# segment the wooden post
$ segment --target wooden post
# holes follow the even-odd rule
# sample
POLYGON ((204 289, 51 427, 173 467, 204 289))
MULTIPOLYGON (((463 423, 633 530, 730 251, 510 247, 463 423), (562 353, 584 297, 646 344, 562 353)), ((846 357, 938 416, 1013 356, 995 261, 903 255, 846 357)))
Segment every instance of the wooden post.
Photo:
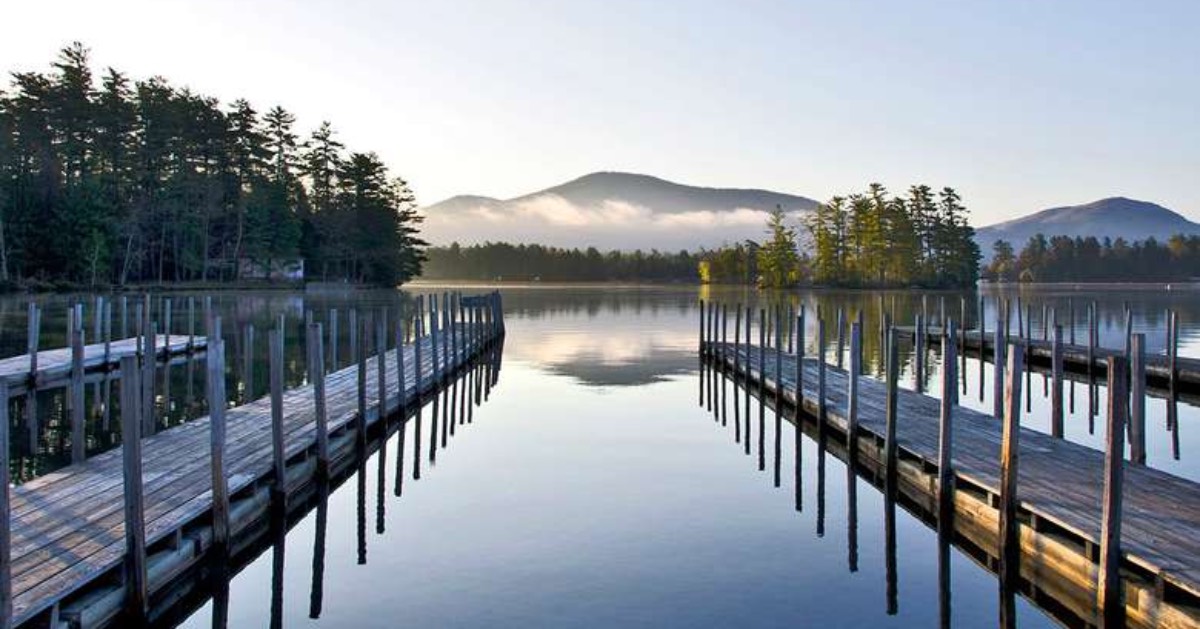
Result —
MULTIPOLYGON (((861 341, 862 325, 858 322, 851 324, 850 337, 850 366, 847 376, 847 403, 846 418, 847 424, 846 431, 847 447, 849 454, 847 458, 847 465, 854 466, 854 453, 856 449, 856 439, 858 423, 859 389, 859 379, 861 371, 861 341)), ((799 430, 799 423, 796 428, 799 430)))
POLYGON ((1133 323, 1133 313, 1127 301, 1124 308, 1125 319, 1125 355, 1127 363, 1131 362, 1133 323))
MULTIPOLYGON (((1001 583, 1016 583, 1019 575, 1020 542, 1017 515, 1018 472, 1020 436, 1021 378, 1024 367, 1024 352, 1022 347, 1013 347, 1008 353, 1008 377, 1005 384, 1004 414, 1003 419, 1000 470, 1000 494, 999 533, 1001 549, 999 562, 1001 583)), ((1016 626, 1012 597, 1005 597, 1000 606, 1000 626, 1005 627, 1016 626)))
POLYGON ((994 416, 1002 420, 1004 412, 1005 360, 1006 348, 1004 334, 1006 322, 997 314, 997 324, 994 332, 993 347, 993 358, 994 374, 993 378, 994 416))
POLYGON ((919 393, 924 393, 925 353, 925 337, 924 318, 922 314, 916 314, 914 330, 914 352, 915 374, 915 391, 919 393))
MULTIPOLYGON (((954 393, 957 389, 955 372, 957 365, 954 354, 956 349, 953 340, 956 332, 954 322, 943 323, 941 340, 944 356, 942 374, 942 396, 940 406, 938 464, 939 494, 939 511, 947 516, 953 513, 955 475, 952 462, 953 440, 952 425, 955 400, 954 393)), ((940 518, 938 522, 943 522, 945 518, 940 518)))
POLYGON ((195 329, 195 297, 188 297, 188 343, 187 348, 189 352, 193 351, 195 347, 195 329))
POLYGON ((890 499, 895 496, 897 485, 898 455, 897 435, 899 355, 896 330, 890 327, 887 334, 886 353, 885 439, 884 444, 885 480, 885 496, 890 499))
POLYGON ((1074 329, 1075 319, 1075 311, 1073 298, 1068 298, 1068 305, 1067 309, 1068 313, 1067 330, 1068 337, 1066 342, 1073 346, 1075 343, 1075 333, 1074 329))
POLYGON ((439 338, 442 332, 439 330, 438 313, 438 302, 436 296, 431 296, 429 303, 429 334, 431 350, 431 381, 436 384, 440 382, 442 374, 440 369, 439 350, 439 338))
POLYGON ((782 410, 783 388, 782 359, 783 325, 781 308, 777 305, 774 311, 775 319, 775 371, 774 369, 775 391, 776 417, 779 418, 782 410))
POLYGON ((86 431, 84 401, 85 390, 83 381, 84 375, 84 336, 83 321, 79 318, 74 318, 70 336, 71 350, 71 407, 72 463, 82 463, 86 458, 86 431))
POLYGON ((818 426, 824 426, 827 419, 826 384, 826 365, 824 348, 826 338, 824 318, 818 316, 817 325, 817 339, 819 351, 817 364, 818 368, 818 426))
POLYGON ((225 413, 226 400, 225 379, 224 341, 217 340, 207 347, 208 404, 209 408, 213 531, 213 543, 216 548, 224 549, 228 547, 229 535, 229 507, 228 484, 225 472, 224 462, 226 434, 225 413))
POLYGON ((286 458, 283 415, 284 361, 284 330, 281 326, 268 332, 269 356, 269 375, 271 406, 272 445, 274 480, 273 489, 276 497, 281 499, 286 496, 286 458))
POLYGON ((144 334, 143 376, 142 380, 143 400, 142 416, 144 424, 144 434, 151 434, 155 431, 157 421, 155 403, 155 374, 157 363, 157 324, 150 321, 148 316, 143 318, 144 334))
POLYGON ((1168 345, 1168 363, 1169 377, 1168 386, 1169 390, 1168 409, 1168 428, 1174 430, 1177 418, 1175 414, 1177 394, 1178 372, 1178 354, 1179 320, 1177 312, 1172 311, 1168 323, 1169 340, 1168 345))
POLYGON ((736 378, 738 373, 740 362, 740 340, 742 321, 742 307, 740 303, 735 306, 735 316, 733 355, 734 367, 733 365, 734 377, 736 378))
POLYGON ((1124 423, 1127 406, 1128 380, 1127 365, 1122 357, 1108 357, 1107 367, 1108 377, 1108 421, 1104 471, 1104 480, 1097 593, 1098 598, 1097 605, 1103 620, 1102 626, 1111 627, 1124 626, 1124 607, 1119 570, 1122 558, 1121 541, 1121 523, 1123 487, 1124 423))
POLYGON ((1139 464, 1146 464, 1146 445, 1145 396, 1146 382, 1145 365, 1146 361, 1145 338, 1144 332, 1131 335, 1131 392, 1132 396, 1130 406, 1131 412, 1129 428, 1130 448, 1130 456, 1132 461, 1139 464))
POLYGON ((351 363, 356 365, 358 361, 359 344, 358 339, 359 327, 357 309, 351 308, 348 315, 349 346, 351 355, 351 363))
POLYGON ((423 297, 417 299, 417 308, 414 333, 414 349, 415 363, 414 367, 415 373, 415 398, 419 408, 422 393, 423 379, 422 342, 424 320, 424 304, 423 297))
POLYGON ((338 350, 338 324, 339 314, 336 308, 329 309, 329 323, 328 327, 329 337, 329 343, 328 370, 332 372, 337 371, 339 355, 338 350))
POLYGON ((385 427, 388 410, 387 387, 387 367, 386 363, 387 353, 387 308, 381 308, 377 313, 375 325, 376 347, 376 357, 378 408, 379 417, 385 427))
POLYGON ((804 377, 805 335, 805 329, 806 307, 801 304, 795 323, 795 332, 796 342, 795 346, 796 378, 795 401, 797 412, 797 432, 800 432, 801 415, 804 410, 804 391, 803 387, 804 377))
POLYGON ((323 331, 321 323, 313 323, 308 326, 307 333, 307 366, 308 378, 313 387, 315 434, 318 472, 323 475, 328 472, 330 459, 327 416, 323 342, 323 331))
MULTIPOLYGON (((1031 349, 1033 340, 1032 315, 1031 305, 1027 303, 1025 313, 1025 324, 1023 350, 1025 363, 1030 364, 1032 357, 1031 349)), ((1026 413, 1032 413, 1032 369, 1024 370, 1025 379, 1024 388, 1025 394, 1026 413)))
MULTIPOLYGON (((727 304, 722 304, 720 312, 720 327, 721 343, 719 353, 721 363, 720 367, 723 375, 727 368, 726 361, 728 354, 728 311, 727 304)), ((722 374, 720 389, 720 397, 721 417, 722 425, 726 425, 727 380, 722 374)))
POLYGON ((356 369, 357 383, 357 412, 355 424, 357 441, 360 446, 365 445, 366 439, 367 421, 366 417, 367 411, 366 376, 368 340, 370 334, 365 317, 361 323, 358 338, 359 343, 356 349, 357 363, 356 369))
POLYGON ((1055 325, 1053 329, 1052 350, 1052 387, 1051 404, 1052 408, 1051 427, 1051 435, 1060 438, 1064 436, 1063 382, 1064 374, 1063 334, 1062 325, 1055 325))
MULTIPOLYGON (((400 304, 394 328, 394 343, 396 350, 396 362, 398 386, 398 409, 401 415, 401 422, 403 423, 407 406, 407 376, 405 372, 405 364, 404 329, 407 320, 404 305, 400 304)), ((404 451, 401 446, 400 452, 404 451)))
POLYGON ((845 315, 843 308, 839 308, 837 312, 837 346, 836 365, 840 370, 843 366, 843 356, 845 345, 845 336, 844 338, 846 324, 845 315))
POLYGON ((245 392, 243 402, 246 403, 254 399, 254 348, 255 340, 254 327, 253 323, 247 323, 243 330, 244 337, 243 354, 243 383, 245 392))
POLYGON ((163 313, 162 311, 163 321, 164 345, 165 352, 170 353, 170 340, 172 325, 172 301, 169 297, 165 297, 162 303, 163 313))
POLYGON ((124 356, 121 360, 121 404, 122 450, 124 488, 124 513, 126 550, 124 564, 125 604, 126 612, 136 619, 144 618, 148 610, 147 567, 141 445, 141 394, 140 375, 137 356, 124 356))
POLYGON ((11 550, 10 462, 9 453, 10 449, 9 426, 9 387, 0 385, 0 629, 10 629, 13 605, 11 550))

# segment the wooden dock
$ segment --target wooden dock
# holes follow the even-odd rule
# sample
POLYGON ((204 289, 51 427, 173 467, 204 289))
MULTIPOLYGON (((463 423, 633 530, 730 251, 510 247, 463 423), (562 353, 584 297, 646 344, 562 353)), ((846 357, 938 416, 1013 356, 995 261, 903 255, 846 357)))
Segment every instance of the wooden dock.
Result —
MULTIPOLYGON (((1077 374, 1092 374, 1096 379, 1107 376, 1107 359, 1114 356, 1128 358, 1124 350, 1096 346, 1089 351, 1088 345, 1063 343, 1064 370, 1077 374)), ((1176 391, 1181 394, 1200 392, 1200 359, 1176 357, 1175 375, 1176 391)), ((1158 390, 1169 390, 1171 382, 1171 358, 1168 354, 1146 355, 1145 372, 1147 385, 1158 390)), ((959 332, 959 344, 967 353, 979 357, 981 350, 985 360, 994 357, 994 334, 987 328, 981 336, 978 329, 959 332)), ((1025 340, 1010 336, 1010 341, 1018 340, 1028 345, 1029 364, 1038 367, 1049 368, 1053 354, 1052 341, 1034 338, 1025 340)), ((924 326, 926 346, 940 344, 943 330, 937 326, 924 326)), ((911 339, 915 338, 915 328, 911 326, 899 326, 895 328, 901 336, 911 339)))
MULTIPOLYGON (((412 342, 399 343, 406 336, 399 321, 388 327, 383 316, 375 317, 373 331, 364 316, 355 351, 358 363, 325 376, 320 326, 309 325, 310 374, 319 373, 323 388, 309 384, 282 392, 282 344, 272 350, 272 371, 279 373, 269 396, 236 408, 224 409, 223 377, 208 393, 221 411, 145 438, 134 438, 137 449, 117 448, 11 489, 8 572, 11 582, 3 602, 11 607, 11 617, 0 618, 0 626, 30 625, 92 627, 143 620, 153 608, 149 601, 167 590, 177 576, 237 543, 238 536, 258 522, 274 495, 285 504, 289 496, 311 490, 312 480, 365 455, 366 435, 441 386, 474 359, 492 350, 503 337, 503 319, 498 293, 479 297, 441 296, 441 309, 432 295, 426 324, 424 300, 418 302, 412 342)), ((136 434, 138 421, 129 421, 140 395, 138 387, 122 394, 124 435, 136 434)), ((224 373, 224 349, 220 341, 209 353, 210 371, 224 373)), ((136 374, 120 383, 137 381, 136 374)))
MULTIPOLYGON (((29 354, 0 359, 0 382, 8 384, 10 397, 24 395, 28 390, 30 382, 35 382, 38 390, 66 387, 70 381, 73 364, 72 349, 68 347, 38 351, 35 363, 33 363, 29 354), (36 364, 36 373, 30 374, 30 364, 36 364)), ((120 358, 137 354, 140 350, 142 340, 136 337, 114 341, 108 344, 100 343, 84 345, 82 362, 86 383, 99 379, 95 374, 110 374, 114 377, 119 377, 120 358)), ((156 353, 160 362, 183 358, 194 352, 202 352, 208 343, 204 336, 193 337, 159 334, 155 340, 156 353)))
MULTIPOLYGON (((1014 540, 1021 549, 1020 577, 1059 594, 1079 617, 1093 624, 1101 623, 1097 597, 1100 564, 1096 552, 1104 546, 1105 523, 1101 507, 1106 495, 1105 453, 1026 428, 1018 428, 1013 441, 1019 444, 1019 468, 1016 472, 1015 522, 1020 522, 1014 540)), ((1121 586, 1124 590, 1124 617, 1131 626, 1194 626, 1200 622, 1200 484, 1127 461, 1120 465, 1125 485, 1117 495, 1118 512, 1121 586)), ((851 414, 849 371, 802 357, 803 389, 799 398, 804 421, 842 444, 854 443, 854 466, 886 481, 889 477, 913 502, 924 503, 937 514, 941 400, 911 391, 896 391, 893 447, 897 456, 888 457, 888 388, 882 382, 859 375, 851 414)), ((954 521, 958 532, 996 556, 1003 556, 1001 526, 1004 500, 1002 455, 1003 423, 992 416, 954 404, 951 423, 954 521)), ((762 396, 793 408, 797 403, 797 356, 771 348, 766 334, 759 336, 759 344, 723 342, 716 316, 710 313, 701 323, 702 365, 713 365, 762 396)), ((707 381, 710 395, 716 378, 707 381)))

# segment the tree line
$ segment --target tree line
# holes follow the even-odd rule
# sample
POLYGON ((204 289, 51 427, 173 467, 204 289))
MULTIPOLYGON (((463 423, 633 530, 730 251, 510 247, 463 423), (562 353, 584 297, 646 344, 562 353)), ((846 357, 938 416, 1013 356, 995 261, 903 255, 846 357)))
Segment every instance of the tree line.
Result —
POLYGON ((7 284, 62 283, 95 285, 183 281, 229 281, 294 260, 304 261, 307 277, 395 285, 420 272, 423 256, 413 192, 372 152, 347 152, 327 121, 303 139, 296 133, 294 115, 277 105, 262 114, 244 99, 223 106, 218 100, 169 83, 162 76, 136 81, 110 67, 97 79, 90 66, 88 49, 76 42, 63 49, 49 72, 14 72, 10 90, 0 92, 0 281, 7 284))
POLYGON ((422 278, 435 280, 462 279, 489 281, 620 281, 682 282, 696 282, 698 257, 686 251, 675 253, 633 251, 629 252, 615 251, 601 252, 592 246, 586 249, 553 247, 531 244, 489 243, 465 246, 454 243, 447 247, 432 247, 426 250, 427 258, 422 278))
POLYGON ((974 229, 967 223, 967 210, 955 189, 947 187, 936 193, 927 185, 913 185, 906 197, 890 196, 882 184, 872 183, 865 192, 835 197, 819 205, 803 224, 809 238, 808 248, 801 250, 795 228, 788 225, 783 210, 778 208, 768 216, 767 239, 761 244, 750 242, 730 245, 705 254, 700 277, 711 282, 759 284, 778 288, 803 283, 838 286, 901 286, 958 287, 974 285, 979 276, 980 250, 974 239, 974 229))
POLYGON ((983 272, 983 278, 993 281, 1063 282, 1182 281, 1200 277, 1200 235, 1173 235, 1163 244, 1153 238, 1131 242, 1121 238, 1111 238, 1052 236, 1039 234, 1030 238, 1020 252, 1016 252, 1011 243, 1000 239, 994 243, 992 259, 983 272))

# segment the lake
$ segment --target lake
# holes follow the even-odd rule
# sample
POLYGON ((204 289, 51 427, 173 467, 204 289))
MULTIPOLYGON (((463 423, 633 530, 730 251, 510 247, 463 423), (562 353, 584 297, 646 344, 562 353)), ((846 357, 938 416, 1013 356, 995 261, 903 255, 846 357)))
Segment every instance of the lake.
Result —
MULTIPOLYGON (((498 381, 486 399, 445 442, 416 441, 416 421, 406 423, 402 496, 395 495, 398 434, 274 545, 245 559, 227 584, 213 585, 233 627, 269 625, 273 615, 284 626, 349 627, 523 625, 615 626, 929 626, 938 623, 937 533, 903 509, 896 510, 895 571, 888 571, 883 498, 870 482, 850 476, 839 458, 821 455, 812 439, 803 439, 800 503, 790 471, 776 483, 772 451, 746 450, 732 420, 723 425, 698 404, 698 298, 769 307, 779 302, 808 308, 810 354, 815 351, 814 312, 819 305, 831 323, 837 309, 864 312, 866 365, 873 376, 881 372, 876 331, 880 297, 904 325, 922 310, 959 318, 959 293, 815 291, 784 295, 715 288, 526 286, 502 288, 507 329, 498 381), (318 621, 313 621, 314 559, 323 559, 318 621)), ((227 389, 236 401, 266 395, 266 331, 278 315, 286 315, 289 335, 287 383, 295 386, 305 379, 300 329, 306 309, 323 322, 335 308, 342 323, 338 364, 350 361, 346 313, 411 304, 411 294, 386 291, 318 293, 263 291, 215 293, 213 309, 223 317, 228 359, 227 389), (258 330, 247 358, 245 324, 258 330)), ((1200 294, 1187 292, 1034 290, 1021 293, 1034 315, 1034 338, 1040 338, 1042 305, 1054 306, 1063 324, 1072 301, 1078 342, 1086 340, 1085 304, 1096 301, 1102 346, 1123 347, 1126 303, 1150 353, 1163 352, 1165 311, 1173 308, 1181 318, 1180 355, 1197 357, 1200 294)), ((29 438, 19 413, 11 425, 14 479, 38 476, 70 462, 61 394, 42 392, 39 433, 29 438)), ((1180 402, 1178 430, 1165 428, 1166 400, 1147 399, 1147 465, 1198 481, 1196 407, 1180 402)), ((999 583, 992 572, 956 550, 952 555, 951 601, 954 625, 995 625, 999 583)), ((206 414, 202 365, 178 364, 159 370, 161 427, 206 414)), ((1104 445, 1104 387, 1096 391, 1097 420, 1089 422, 1088 385, 1075 383, 1073 409, 1066 413, 1066 439, 1099 449, 1104 445)), ((0 352, 12 356, 25 352, 25 299, 6 298, 0 302, 0 352)), ((992 409, 990 371, 969 357, 962 404, 987 412, 992 409)), ((45 308, 43 347, 62 346, 68 297, 38 297, 45 308)), ((1049 431, 1049 388, 1030 375, 1031 408, 1021 423, 1036 430, 1049 431)), ((119 443, 119 428, 97 415, 89 420, 89 455, 119 443)), ((1037 627, 1071 621, 1019 597, 1019 625, 1037 627)), ((181 626, 213 626, 213 602, 200 600, 181 626)), ((187 294, 172 294, 175 333, 185 332, 187 294)), ((925 382, 932 395, 938 395, 940 361, 934 348, 925 382)), ((905 348, 901 387, 915 386, 911 349, 905 348)), ((995 297, 1018 294, 986 292, 988 329, 993 327, 995 297)), ((791 471, 796 453, 788 445, 781 453, 781 468, 791 471)), ((969 321, 976 321, 977 297, 965 295, 969 321)), ((88 385, 89 408, 104 397, 99 386, 88 385)), ((791 423, 782 423, 782 443, 793 444, 791 423)), ((775 440, 773 422, 766 422, 766 444, 775 440)), ((423 285, 414 292, 437 292, 446 288, 423 285)), ((827 341, 828 360, 834 360, 832 331, 827 341)), ((457 285, 466 294, 491 289, 457 285)))

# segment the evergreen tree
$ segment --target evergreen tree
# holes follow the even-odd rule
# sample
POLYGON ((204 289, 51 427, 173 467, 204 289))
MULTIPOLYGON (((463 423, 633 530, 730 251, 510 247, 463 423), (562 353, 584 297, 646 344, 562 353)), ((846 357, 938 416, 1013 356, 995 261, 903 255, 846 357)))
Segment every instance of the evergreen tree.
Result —
POLYGON ((786 216, 781 206, 777 206, 769 215, 767 229, 769 238, 758 251, 758 264, 761 275, 761 285, 778 288, 793 285, 800 279, 799 259, 797 253, 795 230, 786 225, 786 216))

